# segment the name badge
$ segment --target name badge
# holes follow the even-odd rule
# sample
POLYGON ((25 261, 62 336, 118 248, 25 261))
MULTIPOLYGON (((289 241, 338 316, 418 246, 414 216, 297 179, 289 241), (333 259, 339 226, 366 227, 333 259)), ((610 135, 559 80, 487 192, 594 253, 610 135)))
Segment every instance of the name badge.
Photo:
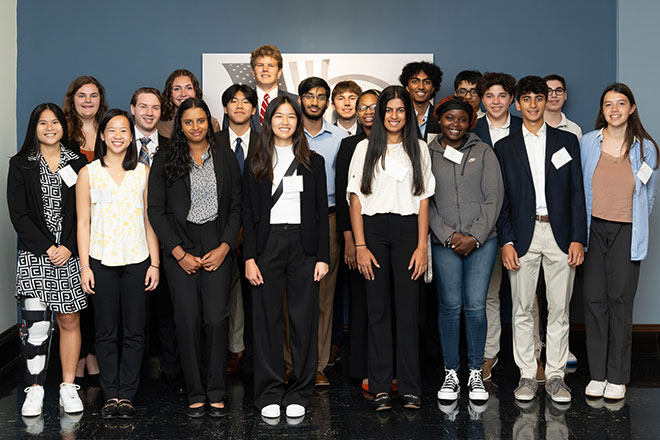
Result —
POLYGON ((428 133, 427 136, 427 144, 429 144, 437 137, 439 133, 428 133))
POLYGON ((109 190, 90 189, 91 202, 97 204, 107 204, 112 203, 112 192, 109 190))
POLYGON ((69 188, 76 184, 78 176, 76 172, 72 168, 69 164, 63 168, 59 170, 59 174, 62 179, 69 188))
POLYGON ((556 169, 560 169, 564 165, 572 160, 572 158, 565 148, 566 147, 562 147, 561 149, 553 154, 551 160, 552 164, 554 165, 556 169))
POLYGON ((386 158, 384 171, 389 175, 396 179, 398 181, 403 181, 408 171, 408 168, 400 163, 394 159, 386 158))
POLYGON ((293 193, 297 192, 299 193, 303 191, 303 176, 297 175, 287 176, 283 177, 283 193, 293 193))
POLYGON ((650 178, 653 172, 653 169, 645 162, 643 162, 642 166, 641 166, 639 172, 638 170, 637 176, 643 184, 646 184, 650 178))
POLYGON ((444 158, 448 160, 457 164, 458 164, 462 163, 463 153, 450 146, 447 146, 443 155, 444 158))

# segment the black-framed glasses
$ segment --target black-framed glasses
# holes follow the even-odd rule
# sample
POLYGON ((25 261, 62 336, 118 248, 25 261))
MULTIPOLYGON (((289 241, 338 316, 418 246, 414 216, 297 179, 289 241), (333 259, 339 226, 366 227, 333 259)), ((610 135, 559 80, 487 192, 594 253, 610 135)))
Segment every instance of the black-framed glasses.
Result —
POLYGON ((461 88, 456 91, 456 95, 460 97, 464 97, 468 95, 472 96, 476 96, 477 94, 476 88, 467 89, 463 88, 461 88))
POLYGON ((548 95, 552 95, 554 94, 558 96, 562 95, 565 93, 565 89, 561 87, 557 87, 559 88, 551 89, 553 88, 548 88, 548 95))
POLYGON ((368 109, 372 111, 375 111, 377 104, 373 104, 368 106, 366 105, 362 105, 358 107, 357 106, 357 111, 360 112, 364 112, 368 109))

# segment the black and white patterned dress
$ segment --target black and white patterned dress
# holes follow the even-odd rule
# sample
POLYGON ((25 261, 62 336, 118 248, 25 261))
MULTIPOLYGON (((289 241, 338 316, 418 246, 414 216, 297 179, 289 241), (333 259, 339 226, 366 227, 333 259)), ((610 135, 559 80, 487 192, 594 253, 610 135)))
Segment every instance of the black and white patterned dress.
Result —
MULTIPOLYGON (((64 265, 60 267, 54 265, 50 260, 47 254, 37 255, 25 250, 18 250, 16 293, 17 298, 25 297, 32 298, 38 298, 49 306, 52 311, 63 313, 72 313, 84 309, 87 305, 87 298, 81 287, 80 269, 79 258, 75 256, 70 257, 64 265)), ((40 179, 44 217, 48 230, 55 236, 56 242, 59 246, 62 229, 62 210, 61 177, 58 171, 65 167, 69 162, 78 158, 76 154, 62 146, 58 169, 53 173, 50 169, 45 159, 40 154, 32 156, 28 160, 39 161, 40 179)))

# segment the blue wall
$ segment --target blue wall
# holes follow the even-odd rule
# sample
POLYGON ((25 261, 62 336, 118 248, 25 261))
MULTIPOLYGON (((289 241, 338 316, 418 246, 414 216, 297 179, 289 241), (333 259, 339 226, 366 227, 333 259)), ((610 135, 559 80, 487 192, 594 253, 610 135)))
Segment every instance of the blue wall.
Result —
POLYGON ((19 143, 23 139, 29 113, 36 104, 45 101, 62 102, 67 86, 74 77, 84 74, 93 75, 105 85, 110 106, 127 107, 132 91, 147 84, 162 89, 167 75, 176 68, 186 67, 201 77, 201 53, 206 52, 248 52, 258 45, 272 42, 285 52, 395 53, 404 52, 432 52, 446 75, 439 97, 451 93, 454 74, 466 68, 508 72, 517 77, 532 74, 560 73, 567 78, 570 93, 565 112, 587 131, 594 123, 599 95, 604 86, 616 78, 616 0, 557 0, 550 2, 515 0, 507 2, 480 0, 453 3, 430 0, 340 0, 320 2, 293 0, 282 2, 232 2, 208 0, 184 3, 172 0, 117 0, 110 2, 61 0, 54 2, 18 1, 18 60, 17 127, 19 143))

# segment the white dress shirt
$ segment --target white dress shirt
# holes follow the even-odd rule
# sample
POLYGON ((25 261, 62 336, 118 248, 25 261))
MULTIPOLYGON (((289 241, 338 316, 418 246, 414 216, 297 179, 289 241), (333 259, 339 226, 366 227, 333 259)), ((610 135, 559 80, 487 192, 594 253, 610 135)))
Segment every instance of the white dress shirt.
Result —
MULTIPOLYGON (((156 130, 149 136, 147 136, 151 142, 147 143, 147 147, 149 154, 149 160, 151 165, 154 156, 157 150, 159 145, 158 140, 158 130, 156 130)), ((142 146, 140 139, 146 137, 142 134, 137 126, 135 126, 135 142, 137 149, 138 157, 139 157, 142 146)))
POLYGON ((241 144, 244 154, 244 158, 247 158, 251 131, 250 127, 242 136, 239 136, 233 131, 231 127, 228 127, 229 131, 230 146, 233 152, 237 151, 236 150, 237 140, 239 137, 241 138, 242 146, 241 144))
POLYGON ((509 135, 510 127, 511 115, 509 111, 506 122, 503 126, 499 127, 495 127, 491 122, 488 115, 485 116, 488 126, 492 144, 493 146, 500 140, 505 137, 509 135))
POLYGON ((536 215, 548 215, 545 189, 545 174, 546 136, 547 126, 545 122, 536 134, 531 133, 523 123, 522 131, 525 147, 532 175, 536 199, 536 215))
POLYGON ((260 114, 262 103, 263 103, 265 94, 268 93, 269 97, 269 103, 273 101, 272 100, 278 96, 278 87, 277 84, 274 88, 269 91, 265 91, 260 88, 257 85, 256 90, 258 99, 257 114, 258 115, 260 114))

